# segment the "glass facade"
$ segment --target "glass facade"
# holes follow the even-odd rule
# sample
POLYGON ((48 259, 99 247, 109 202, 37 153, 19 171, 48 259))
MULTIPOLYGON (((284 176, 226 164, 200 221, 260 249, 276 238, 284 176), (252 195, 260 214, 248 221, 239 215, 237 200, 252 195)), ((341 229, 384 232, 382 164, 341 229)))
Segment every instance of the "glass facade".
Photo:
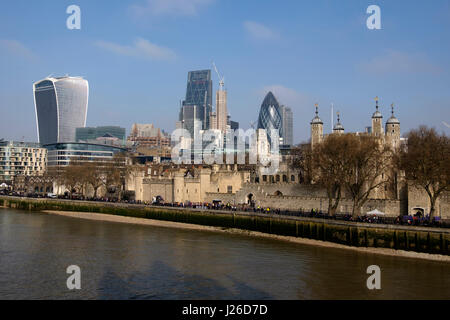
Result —
POLYGON ((212 89, 211 70, 202 70, 198 71, 192 71, 188 73, 188 80, 187 85, 186 98, 183 102, 182 108, 196 106, 196 112, 189 113, 182 110, 180 114, 180 121, 190 121, 193 123, 194 118, 201 121, 202 125, 202 129, 206 130, 210 128, 210 115, 212 111, 212 89))
POLYGON ((47 162, 49 167, 56 166, 65 166, 69 164, 71 160, 75 160, 83 162, 104 162, 112 160, 116 153, 124 152, 127 150, 125 149, 108 145, 102 145, 86 143, 60 143, 56 144, 52 144, 43 146, 48 150, 48 158, 47 162))
POLYGON ((49 78, 36 82, 33 88, 34 93, 39 143, 46 144, 61 142, 74 142, 76 139, 76 128, 81 127, 85 127, 87 114, 89 89, 87 80, 76 77, 63 77, 59 78, 49 78))
POLYGON ((282 120, 283 141, 283 145, 290 146, 294 145, 293 144, 293 113, 291 108, 285 106, 281 106, 282 120))
POLYGON ((282 115, 279 104, 272 92, 269 92, 266 96, 261 106, 258 122, 258 129, 265 129, 267 133, 268 137, 269 143, 271 143, 270 133, 272 129, 278 130, 279 137, 283 137, 282 115))
POLYGON ((118 126, 103 126, 99 127, 76 128, 76 142, 90 140, 94 140, 100 137, 108 136, 108 135, 119 139, 123 141, 126 139, 126 129, 118 126))

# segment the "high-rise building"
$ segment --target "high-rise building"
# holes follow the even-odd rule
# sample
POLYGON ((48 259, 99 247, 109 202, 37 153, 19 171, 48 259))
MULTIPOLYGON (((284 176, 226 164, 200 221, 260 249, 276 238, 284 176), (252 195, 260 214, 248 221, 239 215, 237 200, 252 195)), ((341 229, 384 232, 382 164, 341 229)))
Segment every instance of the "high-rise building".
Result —
POLYGON ((227 91, 225 90, 221 87, 216 93, 216 113, 217 129, 225 133, 228 127, 228 121, 227 100, 227 91))
MULTIPOLYGON (((212 89, 211 70, 202 70, 200 71, 192 71, 188 73, 188 77, 186 97, 182 104, 182 108, 180 112, 180 117, 179 121, 186 123, 184 124, 190 123, 194 124, 194 119, 200 121, 202 130, 206 130, 210 128, 210 117, 212 110, 212 89)), ((193 136, 193 128, 188 129, 193 136)))
POLYGON ((281 108, 282 119, 283 145, 290 146, 294 145, 293 144, 293 114, 292 109, 283 105, 281 108))
POLYGON ((261 106, 258 122, 258 129, 265 129, 268 135, 268 140, 271 145, 271 130, 275 130, 278 131, 279 138, 283 137, 282 115, 281 113, 280 106, 278 102, 272 92, 269 92, 266 96, 261 106))
POLYGON ((76 138, 76 128, 85 127, 87 114, 89 89, 88 81, 80 77, 72 77, 66 76, 57 78, 49 77, 34 83, 33 88, 37 123, 38 139, 42 145, 63 142, 75 142, 76 138))

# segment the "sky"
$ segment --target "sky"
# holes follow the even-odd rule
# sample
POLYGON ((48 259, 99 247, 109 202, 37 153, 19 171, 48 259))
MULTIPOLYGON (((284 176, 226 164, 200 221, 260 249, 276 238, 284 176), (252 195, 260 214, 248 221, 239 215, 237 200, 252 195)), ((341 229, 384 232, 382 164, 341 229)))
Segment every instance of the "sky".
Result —
MULTIPOLYGON (((185 96, 188 70, 212 69, 213 60, 225 78, 225 85, 228 92, 228 110, 232 120, 239 121, 242 128, 250 128, 250 122, 257 120, 260 107, 266 93, 271 89, 280 103, 292 107, 294 119, 294 143, 306 141, 310 138, 310 122, 314 115, 314 104, 318 102, 325 133, 331 131, 331 103, 341 115, 341 121, 347 132, 362 131, 371 124, 371 116, 375 110, 374 98, 378 95, 385 122, 390 116, 390 105, 394 102, 396 115, 400 121, 402 134, 423 124, 450 134, 450 0, 419 1, 339 0, 244 0, 37 0, 2 1, 0 8, 0 138, 37 142, 35 110, 32 89, 33 83, 51 74, 55 76, 81 76, 89 81, 90 90, 87 126, 118 125, 130 130, 132 123, 152 123, 170 133, 175 127, 181 101, 185 96), (65 24, 69 16, 65 11, 69 5, 78 5, 81 10, 81 30, 69 30, 65 24), (368 30, 366 22, 371 15, 366 12, 369 5, 379 5, 381 12, 381 30, 368 30)), ((213 72, 214 91, 218 88, 218 76, 213 72)))

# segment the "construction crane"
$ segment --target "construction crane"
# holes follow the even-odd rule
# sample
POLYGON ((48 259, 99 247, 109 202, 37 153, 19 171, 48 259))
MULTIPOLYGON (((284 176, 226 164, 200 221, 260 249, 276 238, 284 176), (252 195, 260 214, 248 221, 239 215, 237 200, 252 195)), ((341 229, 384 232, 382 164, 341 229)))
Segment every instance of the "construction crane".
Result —
POLYGON ((213 61, 212 63, 214 68, 216 72, 219 79, 219 85, 220 91, 223 91, 224 90, 225 78, 221 76, 217 68, 215 63, 213 61))

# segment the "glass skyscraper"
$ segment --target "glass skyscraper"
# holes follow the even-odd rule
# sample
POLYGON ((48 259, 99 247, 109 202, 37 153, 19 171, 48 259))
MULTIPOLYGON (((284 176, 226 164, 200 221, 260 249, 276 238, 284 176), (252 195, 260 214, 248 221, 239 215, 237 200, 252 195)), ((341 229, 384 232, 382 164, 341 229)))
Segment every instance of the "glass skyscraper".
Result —
POLYGON ((294 145, 293 144, 293 113, 291 108, 285 106, 281 106, 282 121, 283 141, 283 145, 290 146, 294 145))
POLYGON ((210 115, 212 111, 212 89, 211 70, 201 70, 199 71, 192 71, 188 73, 188 78, 186 96, 185 100, 183 102, 182 109, 180 113, 180 120, 186 124, 189 123, 194 123, 194 120, 199 120, 202 125, 202 129, 206 130, 210 128, 210 115))
POLYGON ((271 130, 273 129, 277 130, 280 138, 284 136, 283 135, 282 116, 280 106, 278 102, 272 92, 269 92, 266 96, 261 106, 258 122, 258 129, 265 129, 268 136, 269 143, 271 143, 271 139, 270 134, 271 130))
POLYGON ((80 77, 71 77, 67 76, 57 78, 49 77, 34 83, 33 88, 39 142, 43 145, 47 144, 65 142, 75 142, 76 138, 76 128, 85 127, 87 114, 89 89, 88 81, 80 77))

